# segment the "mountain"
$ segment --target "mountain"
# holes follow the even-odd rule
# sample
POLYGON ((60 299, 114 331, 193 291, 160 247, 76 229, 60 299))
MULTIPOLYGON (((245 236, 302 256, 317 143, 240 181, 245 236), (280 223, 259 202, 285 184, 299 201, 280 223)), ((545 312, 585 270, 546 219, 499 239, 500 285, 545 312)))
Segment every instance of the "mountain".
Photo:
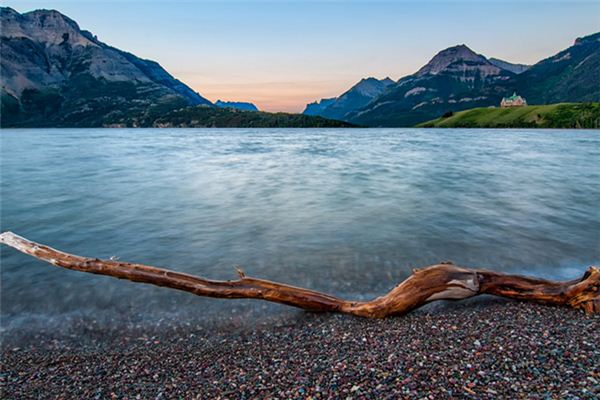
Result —
POLYGON ((509 83, 506 93, 515 91, 525 96, 529 104, 547 104, 563 102, 600 102, 600 32, 581 38, 577 38, 572 46, 552 56, 537 63, 509 83))
POLYGON ((567 102, 600 102, 600 32, 576 40, 572 46, 523 70, 527 66, 509 63, 496 59, 488 59, 482 55, 476 53, 464 45, 455 46, 441 51, 429 62, 414 74, 403 78, 363 107, 345 114, 342 119, 356 124, 368 126, 411 126, 440 116, 449 111, 453 112, 480 107, 497 106, 503 96, 516 92, 525 97, 529 104, 549 104, 567 102))
POLYGON ((495 58, 490 58, 489 61, 494 65, 502 69, 512 72, 516 74, 519 74, 524 72, 531 67, 530 65, 522 64, 518 64, 512 63, 502 60, 495 58))
POLYGON ((314 115, 318 116, 323 115, 325 109, 336 102, 337 98, 325 98, 318 101, 311 103, 307 104, 302 114, 309 115, 314 115))
POLYGON ((459 72, 459 73, 476 71, 484 75, 499 75, 500 69, 491 63, 483 56, 474 52, 464 44, 460 44, 443 50, 437 53, 427 64, 417 71, 416 76, 421 77, 432 75, 446 74, 450 72, 459 72))
POLYGON ((364 107, 344 115, 344 119, 361 125, 374 126, 411 126, 438 116, 449 110, 465 109, 500 103, 502 91, 495 88, 501 87, 516 75, 493 64, 484 56, 474 52, 465 45, 461 44, 441 51, 434 56, 429 62, 414 74, 401 79, 364 107))
POLYGON ((395 82, 388 77, 381 80, 371 77, 363 79, 347 91, 337 98, 323 99, 318 102, 308 104, 303 113, 307 115, 318 115, 327 118, 342 120, 346 118, 348 113, 361 108, 365 106, 375 98, 384 93, 395 82))
POLYGON ((100 126, 111 124, 127 123, 134 126, 144 124, 147 119, 166 110, 195 105, 213 106, 209 101, 172 76, 154 61, 143 59, 100 42, 91 32, 80 29, 76 22, 55 10, 38 10, 21 14, 9 7, 0 7, 2 56, 0 62, 2 78, 1 97, 3 126, 100 126))
POLYGON ((257 107, 252 103, 246 102, 233 102, 218 100, 215 103, 216 106, 222 108, 231 108, 243 111, 259 111, 257 107))

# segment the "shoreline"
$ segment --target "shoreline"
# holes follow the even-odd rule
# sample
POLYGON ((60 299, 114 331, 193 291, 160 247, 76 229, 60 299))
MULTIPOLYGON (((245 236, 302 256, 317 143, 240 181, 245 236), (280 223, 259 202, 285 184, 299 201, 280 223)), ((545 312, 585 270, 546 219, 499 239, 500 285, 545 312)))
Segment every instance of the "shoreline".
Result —
POLYGON ((396 129, 397 130, 455 130, 486 130, 509 131, 521 130, 534 131, 549 131, 553 130, 560 131, 599 131, 600 127, 593 128, 587 127, 559 127, 531 126, 513 127, 491 126, 462 126, 458 127, 450 126, 366 126, 336 127, 332 126, 324 127, 262 127, 240 126, 229 127, 219 126, 200 126, 196 127, 168 126, 162 126, 136 127, 128 126, 118 127, 114 126, 82 127, 58 127, 54 126, 46 127, 0 127, 3 130, 11 130, 15 131, 20 130, 27 131, 36 130, 170 130, 174 129, 179 130, 220 130, 245 129, 268 130, 373 130, 379 130, 383 129, 390 130, 396 129))
POLYGON ((107 329, 82 326, 79 334, 39 336, 22 347, 11 344, 3 333, 1 386, 4 398, 62 397, 79 398, 141 397, 146 398, 416 398, 570 398, 591 399, 600 394, 600 351, 596 345, 599 317, 567 308, 491 299, 487 301, 453 303, 383 320, 371 320, 341 315, 300 312, 280 318, 275 317, 244 326, 224 325, 216 329, 204 326, 197 321, 184 321, 176 326, 162 325, 107 329))

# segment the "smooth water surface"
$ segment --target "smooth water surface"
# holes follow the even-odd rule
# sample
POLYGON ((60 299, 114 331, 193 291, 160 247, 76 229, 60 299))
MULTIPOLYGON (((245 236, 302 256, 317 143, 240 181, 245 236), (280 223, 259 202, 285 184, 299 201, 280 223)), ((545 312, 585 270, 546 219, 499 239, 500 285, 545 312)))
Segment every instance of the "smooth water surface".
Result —
MULTIPOLYGON (((303 129, 42 129, 38 130, 5 130, 1 131, 2 228, 75 254, 146 263, 217 279, 234 279, 234 265, 241 265, 247 274, 353 297, 368 297, 385 292, 410 273, 411 268, 449 260, 462 265, 561 278, 577 277, 589 265, 600 262, 600 131, 537 130, 303 129)), ((1 248, 2 316, 4 326, 38 316, 60 317, 74 312, 93 315, 157 315, 176 311, 226 314, 263 308, 263 303, 203 299, 169 290, 54 268, 5 247, 1 248)))

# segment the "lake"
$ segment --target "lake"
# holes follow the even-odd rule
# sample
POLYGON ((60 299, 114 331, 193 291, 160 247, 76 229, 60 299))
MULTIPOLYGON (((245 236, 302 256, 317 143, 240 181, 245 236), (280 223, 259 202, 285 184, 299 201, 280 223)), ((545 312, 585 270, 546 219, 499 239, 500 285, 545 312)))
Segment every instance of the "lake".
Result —
MULTIPOLYGON (((411 269, 449 259, 461 265, 564 279, 577 277, 590 265, 600 263, 600 131, 554 130, 288 129, 42 129, 34 130, 1 130, 1 228, 70 253, 101 258, 115 256, 123 260, 160 266, 216 279, 235 279, 234 266, 240 265, 247 274, 356 298, 367 298, 384 293, 410 274, 411 269)), ((60 325, 74 316, 88 316, 107 321, 118 318, 141 320, 176 315, 226 319, 243 313, 290 312, 288 308, 254 301, 206 299, 170 290, 56 268, 2 246, 1 251, 1 310, 3 330, 48 319, 60 325)))

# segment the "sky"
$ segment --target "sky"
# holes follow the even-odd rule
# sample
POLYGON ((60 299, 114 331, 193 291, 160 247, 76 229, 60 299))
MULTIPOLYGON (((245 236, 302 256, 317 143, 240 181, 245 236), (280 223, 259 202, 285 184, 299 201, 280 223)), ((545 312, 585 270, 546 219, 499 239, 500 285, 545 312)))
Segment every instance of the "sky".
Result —
POLYGON ((247 101, 255 103, 261 110, 301 112, 307 103, 323 98, 338 96, 364 77, 391 78, 395 80, 416 71, 442 49, 463 43, 480 54, 518 63, 532 64, 573 44, 575 38, 600 31, 600 0, 574 1, 507 0, 419 1, 321 1, 301 0, 257 1, 208 1, 125 0, 119 1, 75 0, 34 1, 24 0, 1 0, 1 4, 23 12, 41 8, 58 10, 78 22, 81 28, 96 34, 101 41, 141 57, 157 61, 170 73, 210 100, 247 101))

